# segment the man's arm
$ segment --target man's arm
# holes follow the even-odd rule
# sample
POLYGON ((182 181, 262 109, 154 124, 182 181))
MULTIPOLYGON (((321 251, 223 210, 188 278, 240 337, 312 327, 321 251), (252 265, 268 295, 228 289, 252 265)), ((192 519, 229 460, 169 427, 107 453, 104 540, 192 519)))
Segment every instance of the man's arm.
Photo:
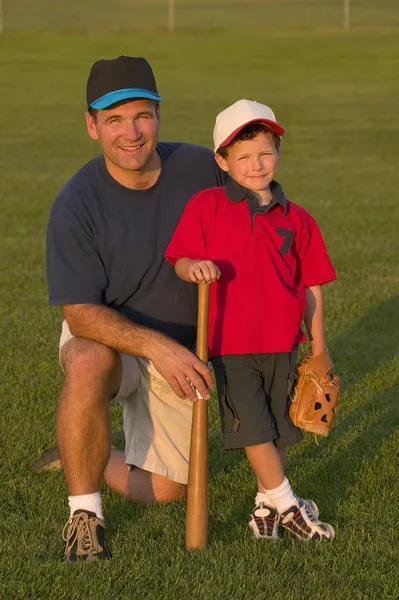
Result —
POLYGON ((140 356, 150 359, 156 369, 168 382, 177 395, 182 398, 187 397, 193 401, 197 401, 197 395, 188 382, 191 381, 203 398, 209 399, 208 387, 213 387, 213 382, 210 372, 206 365, 187 349, 162 333, 150 329, 136 324, 109 307, 93 304, 72 304, 63 306, 63 313, 73 335, 96 341, 108 346, 119 352, 131 355, 140 356))
POLYGON ((321 353, 326 349, 326 343, 324 325, 324 318, 323 301, 321 287, 322 286, 319 285, 306 288, 306 306, 304 318, 305 325, 307 330, 311 346, 312 355, 316 356, 321 353))

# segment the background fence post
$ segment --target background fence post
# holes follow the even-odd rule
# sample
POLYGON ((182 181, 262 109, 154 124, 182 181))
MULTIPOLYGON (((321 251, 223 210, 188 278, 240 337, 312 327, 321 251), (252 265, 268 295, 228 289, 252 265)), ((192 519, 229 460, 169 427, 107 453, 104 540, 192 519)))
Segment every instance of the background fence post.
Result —
POLYGON ((343 20, 343 25, 345 30, 349 30, 350 28, 350 0, 343 0, 343 13, 344 11, 343 20))
POLYGON ((168 16, 169 32, 172 33, 175 31, 175 1, 173 0, 168 0, 169 12, 168 16))

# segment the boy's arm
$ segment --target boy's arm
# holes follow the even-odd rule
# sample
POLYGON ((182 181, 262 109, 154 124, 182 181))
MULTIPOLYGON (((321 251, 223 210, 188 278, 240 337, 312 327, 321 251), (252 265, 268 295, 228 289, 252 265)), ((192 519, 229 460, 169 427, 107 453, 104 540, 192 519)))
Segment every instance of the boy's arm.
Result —
POLYGON ((212 208, 215 204, 215 192, 213 188, 201 191, 194 195, 187 204, 165 251, 165 257, 175 268, 176 274, 185 281, 195 283, 211 283, 219 278, 220 272, 217 266, 211 261, 207 259, 207 249, 206 236, 212 217, 213 212, 212 208))
POLYGON ((178 258, 175 263, 175 271, 179 278, 180 278, 185 281, 190 282, 191 282, 191 280, 189 274, 189 268, 192 262, 192 259, 188 258, 178 258))
POLYGON ((185 281, 196 283, 211 283, 220 278, 220 270, 211 260, 195 260, 185 257, 176 259, 175 267, 175 271, 178 276, 185 281))
POLYGON ((326 343, 324 325, 324 318, 323 301, 321 287, 319 284, 308 288, 306 288, 306 306, 304 318, 305 325, 307 330, 311 346, 312 355, 316 356, 323 352, 326 348, 326 343))

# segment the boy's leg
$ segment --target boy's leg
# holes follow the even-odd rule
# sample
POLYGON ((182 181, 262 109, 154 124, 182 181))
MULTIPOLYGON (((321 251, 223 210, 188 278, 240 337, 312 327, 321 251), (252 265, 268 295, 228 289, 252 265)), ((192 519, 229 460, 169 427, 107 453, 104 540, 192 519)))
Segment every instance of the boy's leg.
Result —
POLYGON ((279 539, 278 528, 279 523, 300 539, 326 540, 334 538, 334 531, 330 524, 319 522, 318 515, 318 507, 314 502, 297 497, 292 490, 289 481, 285 478, 278 451, 273 443, 268 443, 245 449, 252 467, 258 478, 258 485, 260 489, 256 497, 255 506, 249 525, 256 537, 279 539), (272 488, 268 486, 277 486, 272 488))
POLYGON ((291 506, 297 500, 287 479, 285 478, 283 466, 281 462, 280 454, 273 441, 268 443, 246 447, 245 451, 253 470, 257 477, 258 483, 258 492, 255 499, 255 507, 251 515, 249 525, 257 538, 268 538, 276 540, 280 539, 278 528, 280 517, 280 513, 291 506))
MULTIPOLYGON (((292 384, 292 370, 296 363, 296 353, 278 353, 265 356, 265 391, 269 399, 271 411, 274 417, 277 431, 276 442, 276 451, 279 455, 282 470, 281 457, 285 458, 286 447, 296 443, 302 439, 302 434, 291 422, 288 415, 288 408, 290 388, 292 384)), ((281 524, 298 538, 320 540, 333 539, 335 534, 331 525, 319 521, 318 516, 319 512, 316 504, 311 500, 304 500, 294 494, 286 478, 279 487, 272 490, 266 487, 265 491, 273 506, 277 507, 281 520, 281 524)))
POLYGON ((277 448, 282 466, 282 467, 285 473, 286 465, 286 460, 287 450, 285 446, 277 446, 277 448))
MULTIPOLYGON (((310 520, 307 505, 295 496, 284 474, 279 452, 274 443, 279 437, 279 425, 284 424, 282 446, 294 443, 302 437, 300 431, 287 419, 289 359, 287 354, 280 355, 231 355, 212 359, 216 378, 222 427, 226 449, 245 448, 254 470, 266 493, 263 500, 257 494, 256 505, 249 524, 257 537, 278 539, 278 525, 281 517, 276 504, 288 520, 286 511, 295 506, 302 518, 310 520), (278 393, 273 388, 273 398, 269 388, 278 379, 278 393), (272 409, 275 405, 278 419, 272 409), (267 485, 277 486, 270 489, 267 485), (269 463, 273 466, 270 472, 269 463)), ((330 531, 326 528, 325 537, 330 536, 330 531)), ((314 529, 309 529, 311 535, 314 529)), ((289 526, 286 519, 285 526, 289 526)))
MULTIPOLYGON (((220 414, 226 449, 233 449, 244 448, 248 451, 248 456, 253 465, 256 474, 267 486, 264 469, 265 453, 267 462, 270 450, 270 458, 274 466, 271 484, 277 486, 285 479, 278 453, 273 441, 276 436, 276 432, 265 394, 262 370, 262 361, 260 355, 234 355, 212 359, 215 372, 218 392, 220 414)), ((279 539, 278 529, 279 515, 276 509, 266 497, 262 486, 261 490, 262 496, 257 503, 249 524, 257 537, 279 539)))
POLYGON ((263 489, 264 490, 273 489, 279 487, 283 482, 285 477, 284 470, 280 457, 280 454, 273 441, 268 443, 251 446, 247 446, 245 449, 246 454, 254 472, 263 489))

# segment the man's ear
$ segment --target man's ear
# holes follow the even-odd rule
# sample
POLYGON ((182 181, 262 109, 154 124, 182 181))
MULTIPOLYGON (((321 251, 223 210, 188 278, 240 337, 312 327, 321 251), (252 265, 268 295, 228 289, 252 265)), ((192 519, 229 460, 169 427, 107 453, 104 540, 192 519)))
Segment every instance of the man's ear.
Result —
POLYGON ((228 172, 229 170, 227 164, 227 162, 220 154, 216 153, 215 154, 215 159, 218 165, 223 171, 228 172))
POLYGON ((98 137, 95 118, 88 112, 85 113, 85 114, 87 130, 89 135, 92 139, 97 141, 98 137))

